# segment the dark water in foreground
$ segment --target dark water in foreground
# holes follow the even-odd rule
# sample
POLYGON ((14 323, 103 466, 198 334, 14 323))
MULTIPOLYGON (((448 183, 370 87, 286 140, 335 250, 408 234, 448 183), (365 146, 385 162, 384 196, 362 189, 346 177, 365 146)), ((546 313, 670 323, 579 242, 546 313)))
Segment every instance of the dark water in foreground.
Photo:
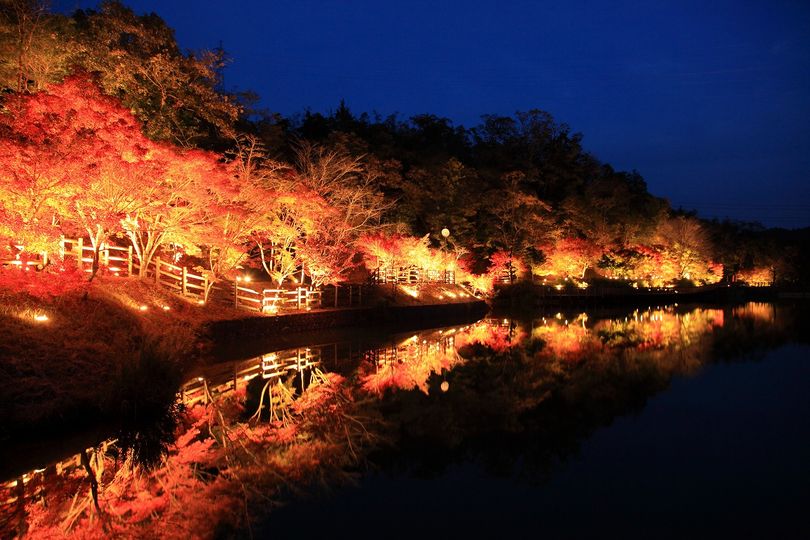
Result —
MULTIPOLYGON (((190 527, 199 516, 228 508, 210 493, 233 494, 231 479, 239 479, 247 493, 270 489, 268 505, 284 504, 236 535, 256 538, 365 537, 708 538, 810 538, 810 330, 808 306, 750 303, 731 306, 664 306, 607 313, 551 313, 489 318, 470 324, 384 337, 269 352, 260 358, 211 366, 183 386, 180 397, 191 417, 211 417, 197 435, 177 423, 178 404, 166 404, 166 413, 97 446, 86 458, 98 477, 101 503, 110 529, 129 536, 206 536, 214 531, 190 527), (349 443, 331 411, 306 432, 302 423, 274 429, 301 412, 300 402, 318 403, 306 389, 322 390, 331 373, 340 374, 352 399, 343 412, 368 421, 362 429, 351 421, 344 424, 354 430, 349 443), (309 482, 312 472, 299 474, 296 456, 349 469, 355 483, 336 482, 334 472, 313 475, 328 482, 309 482), (127 453, 151 469, 125 469, 127 453), (227 452, 217 449, 225 428, 231 434, 227 452), (293 427, 297 435, 287 443, 277 438, 293 427), (286 488, 288 478, 303 477, 304 483, 286 488), (166 513, 173 528, 161 528, 166 513), (252 441, 241 453, 239 443, 252 441)), ((0 532, 28 528, 28 533, 96 530, 87 480, 77 456, 67 456, 4 484, 0 532), (75 513, 76 500, 84 501, 84 514, 75 513)), ((254 518, 262 511, 251 503, 254 518)))
MULTIPOLYGON (((508 354, 525 354, 534 339, 545 337, 545 348, 556 347, 557 355, 582 364, 547 387, 548 399, 523 408, 507 396, 494 396, 489 382, 476 378, 503 375, 498 369, 448 375, 449 392, 388 399, 388 414, 399 421, 397 447, 371 455, 373 471, 363 475, 356 485, 280 510, 263 524, 258 536, 301 533, 314 536, 342 531, 353 536, 378 537, 385 534, 454 537, 499 537, 526 532, 537 538, 810 538, 810 348, 797 312, 763 303, 733 308, 659 312, 629 330, 623 318, 584 324, 584 333, 556 320, 544 329, 542 319, 513 325, 512 334, 527 333, 526 326, 536 327, 508 354), (509 412, 485 411, 467 400, 491 400, 509 412), (606 359, 603 347, 590 342, 609 343, 612 335, 616 345, 606 359), (618 322, 626 334, 616 339, 613 327, 618 322)), ((516 385, 514 400, 528 399, 523 386, 543 385, 542 376, 524 365, 509 376, 526 377, 516 385)), ((475 361, 503 360, 503 355, 482 347, 475 361)), ((455 370, 477 371, 468 364, 455 370)))

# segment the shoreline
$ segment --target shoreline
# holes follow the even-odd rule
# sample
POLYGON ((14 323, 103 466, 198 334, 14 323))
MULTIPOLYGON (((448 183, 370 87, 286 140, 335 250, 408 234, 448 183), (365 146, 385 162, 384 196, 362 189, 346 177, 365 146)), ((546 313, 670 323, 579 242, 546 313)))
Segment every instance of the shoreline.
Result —
POLYGON ((726 303, 750 300, 775 301, 783 299, 803 299, 810 298, 810 293, 789 291, 774 287, 753 287, 730 285, 718 285, 681 289, 666 289, 630 290, 622 288, 592 288, 576 291, 555 291, 546 286, 525 282, 501 287, 493 298, 492 304, 493 308, 513 308, 578 307, 596 308, 618 306, 637 306, 655 303, 682 303, 713 302, 726 303))
POLYGON ((468 322, 472 317, 481 318, 490 310, 489 304, 481 300, 477 301, 436 304, 377 306, 331 309, 274 316, 250 317, 239 319, 215 321, 207 325, 205 337, 213 343, 211 358, 218 362, 246 358, 259 355, 271 348, 287 348, 306 344, 315 334, 326 332, 374 331, 379 334, 388 329, 393 332, 422 329, 445 323, 451 325, 456 322, 468 322))

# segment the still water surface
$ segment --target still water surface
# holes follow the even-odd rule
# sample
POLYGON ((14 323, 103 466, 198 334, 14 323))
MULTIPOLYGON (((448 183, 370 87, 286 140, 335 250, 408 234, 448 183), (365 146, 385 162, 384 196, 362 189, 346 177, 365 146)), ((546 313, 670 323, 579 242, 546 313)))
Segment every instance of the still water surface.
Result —
POLYGON ((265 522, 262 532, 296 531, 304 522, 308 533, 355 530, 359 520, 363 525, 360 535, 371 537, 382 531, 429 536, 476 537, 530 532, 532 536, 554 538, 612 537, 651 538, 810 538, 810 349, 806 327, 796 310, 755 302, 743 306, 719 308, 655 309, 612 319, 588 320, 577 314, 519 321, 500 321, 498 329, 510 324, 507 340, 488 330, 481 342, 490 345, 471 354, 472 360, 446 377, 450 385, 447 394, 390 397, 390 415, 401 417, 398 445, 370 456, 374 469, 356 484, 302 504, 291 504, 265 522), (515 395, 492 398, 493 389, 478 377, 500 376, 499 369, 473 365, 499 359, 506 340, 512 347, 510 354, 555 363, 548 356, 568 362, 565 376, 555 377, 546 399, 536 404, 528 395, 550 373, 522 365, 509 375, 517 377, 515 395), (505 415, 479 409, 485 401, 508 410, 505 415))
MULTIPOLYGON (((240 406, 221 409, 255 432, 265 425, 281 425, 304 389, 333 373, 343 376, 357 402, 352 413, 368 420, 369 441, 349 448, 357 460, 321 459, 322 463, 337 463, 355 479, 347 484, 343 475, 315 475, 326 481, 273 491, 272 504, 285 503, 252 525, 253 536, 312 537, 340 533, 369 538, 394 535, 493 537, 528 532, 533 537, 562 538, 605 537, 646 538, 810 538, 807 510, 810 506, 810 354, 805 307, 750 302, 735 306, 664 306, 607 313, 552 313, 490 318, 467 325, 440 328, 376 340, 358 340, 270 352, 260 358, 208 367, 181 389, 188 408, 227 398, 240 406)), ((172 452, 171 430, 158 429, 161 447, 172 452)), ((123 440, 143 442, 149 434, 124 435, 123 440)))

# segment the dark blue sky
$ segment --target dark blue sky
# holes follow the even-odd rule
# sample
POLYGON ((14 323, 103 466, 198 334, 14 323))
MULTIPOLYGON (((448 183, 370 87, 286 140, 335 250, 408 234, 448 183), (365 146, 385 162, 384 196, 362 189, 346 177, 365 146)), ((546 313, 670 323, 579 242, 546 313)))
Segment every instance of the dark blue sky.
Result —
MULTIPOLYGON (((761 221, 769 226, 810 227, 810 1, 681 1, 541 2, 497 1, 443 2, 438 0, 318 2, 314 1, 132 0, 125 2, 139 12, 155 11, 174 28, 182 48, 214 48, 221 42, 234 60, 226 72, 226 87, 257 91, 265 108, 288 115, 308 109, 329 112, 344 98, 353 111, 399 112, 403 117, 429 112, 469 126, 486 113, 509 114, 521 109, 542 108, 584 135, 584 146, 595 156, 619 169, 636 169, 646 178, 651 192, 698 211, 702 215, 761 221)), ((56 3, 63 9, 94 6, 96 2, 64 0, 56 3)))

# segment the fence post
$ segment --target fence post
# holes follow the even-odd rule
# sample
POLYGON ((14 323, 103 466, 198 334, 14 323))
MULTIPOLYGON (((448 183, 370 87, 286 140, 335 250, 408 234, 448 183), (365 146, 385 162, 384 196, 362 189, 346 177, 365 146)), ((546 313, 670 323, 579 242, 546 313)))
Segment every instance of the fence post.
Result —
POLYGON ((208 280, 208 276, 206 273, 203 277, 203 287, 204 285, 203 294, 203 298, 204 302, 207 302, 208 295, 209 291, 208 280))
POLYGON ((77 261, 78 270, 83 271, 84 267, 83 266, 83 238, 79 237, 77 241, 77 248, 78 250, 77 261))
POLYGON ((335 284, 334 287, 334 307, 337 308, 338 306, 338 297, 339 289, 337 284, 335 284))
POLYGON ((182 293, 183 295, 187 295, 187 267, 183 266, 182 269, 182 282, 181 287, 182 293))
POLYGON ((238 281, 234 279, 234 308, 238 308, 239 307, 238 296, 238 281))
POLYGON ((160 285, 160 273, 161 259, 158 255, 158 257, 155 257, 155 281, 156 285, 160 285))
POLYGON ((132 276, 133 270, 133 248, 131 245, 128 247, 127 258, 127 268, 128 276, 132 276))
POLYGON ((358 286, 358 306, 362 306, 362 297, 363 285, 361 284, 359 285, 358 286))
POLYGON ((348 290, 349 296, 348 303, 348 307, 351 307, 353 302, 353 289, 352 285, 348 285, 348 290))
POLYGON ((301 306, 301 292, 302 290, 300 286, 297 290, 296 300, 297 302, 297 309, 300 310, 301 306))

